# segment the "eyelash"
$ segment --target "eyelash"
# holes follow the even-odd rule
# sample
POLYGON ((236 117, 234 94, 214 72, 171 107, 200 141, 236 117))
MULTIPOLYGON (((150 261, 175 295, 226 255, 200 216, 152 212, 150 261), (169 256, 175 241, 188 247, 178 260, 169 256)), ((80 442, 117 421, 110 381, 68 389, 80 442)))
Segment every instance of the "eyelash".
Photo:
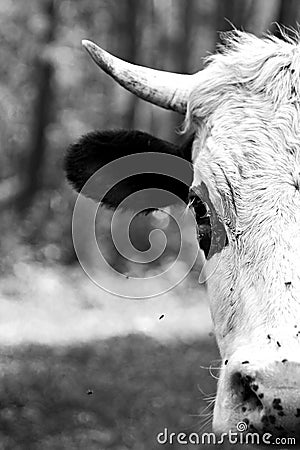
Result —
POLYGON ((210 214, 209 213, 209 209, 206 203, 202 202, 198 195, 194 192, 192 190, 189 194, 188 203, 189 208, 193 208, 194 209, 197 222, 202 219, 209 218, 210 214))

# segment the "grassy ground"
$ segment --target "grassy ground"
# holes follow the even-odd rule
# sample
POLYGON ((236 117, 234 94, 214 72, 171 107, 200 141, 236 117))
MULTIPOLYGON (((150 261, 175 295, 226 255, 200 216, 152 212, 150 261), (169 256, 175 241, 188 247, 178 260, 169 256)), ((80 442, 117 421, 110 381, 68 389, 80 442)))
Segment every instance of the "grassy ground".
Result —
MULTIPOLYGON (((12 271, 0 280, 0 340, 2 344, 0 366, 0 450, 70 450, 75 449, 94 450, 151 450, 159 448, 183 448, 179 444, 159 446, 156 436, 166 428, 171 432, 201 432, 210 430, 212 407, 203 412, 208 404, 203 393, 210 395, 216 392, 216 381, 207 369, 218 356, 214 338, 210 336, 212 327, 205 301, 206 293, 196 280, 190 278, 160 298, 145 300, 127 300, 116 298, 100 289, 89 280, 79 268, 44 267, 37 263, 17 261, 12 271)), ((184 448, 198 448, 185 445, 184 448)))
MULTIPOLYGON (((39 345, 11 348, 6 347, 2 352, 0 395, 0 449, 44 450, 48 449, 125 450, 148 450, 170 447, 156 444, 156 435, 166 427, 171 431, 193 432, 201 430, 201 418, 197 416, 207 405, 202 392, 210 394, 216 391, 216 381, 203 366, 207 366, 219 356, 212 338, 203 342, 176 342, 165 344, 141 335, 133 335, 126 337, 118 337, 74 347, 50 347, 39 345)), ((171 448, 197 448, 175 444, 171 448)))

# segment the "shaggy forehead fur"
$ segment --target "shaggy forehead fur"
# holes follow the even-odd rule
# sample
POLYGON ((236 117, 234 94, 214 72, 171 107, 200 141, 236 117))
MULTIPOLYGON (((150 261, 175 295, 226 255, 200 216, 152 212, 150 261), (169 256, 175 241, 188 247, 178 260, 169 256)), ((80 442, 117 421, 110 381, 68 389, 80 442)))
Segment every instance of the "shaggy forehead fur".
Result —
POLYGON ((211 291, 212 311, 222 352, 222 343, 228 334, 263 333, 268 329, 282 329, 300 324, 300 268, 298 264, 300 251, 300 112, 299 108, 300 92, 300 46, 297 40, 281 40, 275 37, 260 39, 246 33, 236 32, 227 38, 221 53, 208 58, 209 68, 213 74, 206 82, 193 90, 190 97, 186 125, 196 129, 193 157, 195 168, 194 187, 203 182, 207 185, 212 201, 226 228, 230 245, 213 258, 221 258, 216 271, 208 284, 211 291))

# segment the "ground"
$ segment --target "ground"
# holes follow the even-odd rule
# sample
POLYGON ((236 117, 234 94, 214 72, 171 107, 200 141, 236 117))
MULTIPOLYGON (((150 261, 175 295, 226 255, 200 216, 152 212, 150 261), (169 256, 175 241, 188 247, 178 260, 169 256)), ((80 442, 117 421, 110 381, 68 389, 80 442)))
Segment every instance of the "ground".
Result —
POLYGON ((79 268, 52 268, 29 262, 18 262, 10 275, 6 274, 0 282, 0 339, 1 345, 0 382, 0 450, 82 450, 150 450, 161 448, 198 448, 193 445, 159 445, 155 437, 166 428, 171 432, 202 432, 211 430, 212 407, 208 401, 216 393, 216 368, 220 363, 203 288, 189 279, 162 297, 148 300, 129 300, 114 298, 93 284, 79 268))
MULTIPOLYGON (((0 449, 46 449, 82 449, 113 450, 169 448, 156 443, 156 435, 165 428, 175 432, 207 431, 210 426, 204 427, 207 417, 198 416, 208 404, 203 393, 209 396, 216 391, 216 381, 204 367, 210 366, 211 361, 219 357, 213 340, 162 344, 151 338, 139 335, 129 335, 71 347, 50 347, 39 345, 31 345, 15 348, 6 347, 2 352, 0 403, 1 431, 0 449)), ((203 413, 211 415, 212 407, 203 413)), ((175 449, 183 447, 177 444, 170 447, 175 449)))

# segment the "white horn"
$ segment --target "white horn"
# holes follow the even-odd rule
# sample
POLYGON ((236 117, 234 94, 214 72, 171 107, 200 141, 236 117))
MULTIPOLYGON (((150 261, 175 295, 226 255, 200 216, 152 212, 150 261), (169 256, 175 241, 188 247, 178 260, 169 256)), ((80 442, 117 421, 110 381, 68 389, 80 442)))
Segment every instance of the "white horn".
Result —
POLYGON ((198 73, 191 75, 186 75, 156 70, 132 64, 124 61, 114 56, 102 49, 94 43, 88 40, 83 40, 82 44, 86 49, 98 66, 117 81, 120 85, 139 97, 149 102, 164 108, 173 110, 182 114, 186 113, 188 97, 191 90, 199 78, 198 73))

